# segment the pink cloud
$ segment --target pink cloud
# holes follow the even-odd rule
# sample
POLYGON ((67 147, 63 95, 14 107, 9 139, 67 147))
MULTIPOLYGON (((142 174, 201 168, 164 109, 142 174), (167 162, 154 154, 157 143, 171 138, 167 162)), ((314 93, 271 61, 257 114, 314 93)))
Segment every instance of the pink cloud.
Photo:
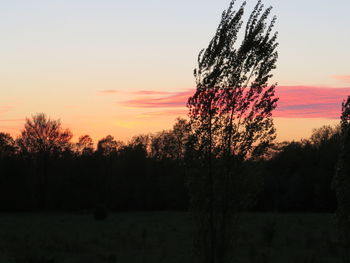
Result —
POLYGON ((350 95, 350 88, 324 88, 305 86, 279 86, 276 90, 276 95, 280 98, 278 102, 278 106, 274 114, 275 117, 307 118, 331 118, 329 119, 339 118, 341 111, 341 102, 350 95))
POLYGON ((339 81, 346 83, 350 83, 350 75, 336 75, 331 77, 333 77, 333 78, 339 81))
MULTIPOLYGON (((342 88, 303 86, 280 86, 276 88, 276 96, 279 97, 278 106, 273 114, 275 117, 296 118, 327 118, 332 119, 339 118, 340 114, 342 101, 350 95, 350 88, 342 88)), ((186 104, 189 97, 194 93, 194 89, 189 89, 189 90, 176 93, 164 93, 165 96, 154 96, 161 94, 149 92, 147 97, 142 97, 122 102, 124 106, 136 108, 171 109, 171 111, 160 111, 143 114, 144 116, 166 114, 171 115, 175 112, 185 116, 186 112, 186 104), (172 110, 175 108, 181 108, 181 110, 172 110)))

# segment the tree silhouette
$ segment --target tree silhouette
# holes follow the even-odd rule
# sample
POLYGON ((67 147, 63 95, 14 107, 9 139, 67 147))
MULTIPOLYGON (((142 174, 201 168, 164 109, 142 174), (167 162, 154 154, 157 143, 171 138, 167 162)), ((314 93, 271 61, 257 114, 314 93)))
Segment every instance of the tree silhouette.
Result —
POLYGON ((84 135, 79 137, 78 141, 75 145, 75 152, 79 155, 90 155, 92 154, 94 150, 93 146, 93 142, 92 138, 88 135, 84 135))
POLYGON ((71 146, 70 141, 72 137, 72 133, 68 129, 62 130, 60 120, 52 120, 42 113, 33 116, 32 119, 27 118, 25 125, 17 142, 23 154, 28 154, 35 159, 39 177, 38 179, 39 193, 38 203, 39 209, 44 210, 47 208, 48 179, 48 171, 51 158, 60 156, 65 151, 70 151, 71 146))
MULTIPOLYGON (((60 211, 92 210, 95 206, 103 205, 114 211, 129 210, 170 210, 174 209, 187 210, 189 197, 184 184, 186 176, 191 187, 193 208, 193 197, 203 193, 201 197, 209 199, 207 193, 203 189, 204 168, 209 167, 202 164, 207 160, 199 150, 189 129, 187 121, 180 119, 175 122, 173 129, 167 131, 171 140, 165 140, 165 145, 158 155, 152 155, 152 141, 159 134, 151 134, 134 137, 130 142, 108 155, 99 154, 94 148, 93 153, 79 153, 78 149, 90 149, 91 142, 88 136, 84 136, 77 142, 80 146, 73 144, 72 152, 69 148, 63 152, 48 154, 48 157, 35 152, 20 151, 10 134, 0 133, 0 211, 30 211, 44 209, 42 204, 38 208, 41 192, 41 179, 44 174, 47 196, 45 203, 45 208, 60 211), (189 178, 187 174, 196 175, 189 178)), ((337 165, 339 152, 344 143, 340 139, 340 128, 324 126, 314 130, 310 138, 297 142, 285 142, 276 144, 265 154, 262 160, 247 159, 240 164, 236 161, 232 161, 234 176, 233 197, 241 204, 253 199, 241 195, 246 192, 250 194, 259 193, 259 201, 248 209, 251 211, 316 212, 333 212, 337 209, 335 191, 331 189, 331 180, 335 181, 334 169, 337 165)), ((223 156, 213 154, 213 168, 216 185, 215 194, 223 186, 216 181, 226 172, 226 162, 223 156)), ((220 219, 216 206, 216 222, 220 219)), ((198 204, 202 204, 202 199, 198 198, 198 204)), ((200 212, 205 216, 209 213, 200 212)), ((201 219, 204 223, 209 221, 201 219)), ((221 204, 217 200, 215 204, 221 204)), ((221 196, 217 193, 216 198, 221 196)))
POLYGON ((176 159, 178 153, 176 148, 177 144, 176 143, 176 139, 172 131, 173 130, 164 130, 160 132, 151 137, 151 141, 150 145, 151 151, 150 156, 151 154, 152 158, 159 159, 176 159))
POLYGON ((173 129, 169 130, 164 130, 154 135, 149 136, 151 141, 150 144, 150 157, 158 159, 168 159, 175 160, 179 161, 184 158, 186 145, 189 135, 189 124, 187 120, 182 118, 176 118, 174 126, 173 124, 173 129))
POLYGON ((59 154, 71 147, 70 142, 72 137, 72 133, 67 129, 63 130, 61 127, 61 124, 59 120, 53 120, 49 118, 43 113, 38 114, 33 116, 32 119, 27 118, 24 129, 23 129, 19 138, 18 143, 22 151, 34 154, 42 154, 46 155, 59 154))
POLYGON ((274 97, 275 85, 268 86, 268 81, 272 76, 270 72, 274 69, 278 56, 276 50, 277 33, 271 32, 276 19, 268 20, 272 7, 265 9, 261 1, 257 3, 246 24, 242 42, 238 46, 237 42, 243 24, 244 2, 236 12, 233 8, 235 1, 231 1, 229 8, 223 12, 221 20, 215 35, 207 48, 201 51, 198 57, 198 66, 194 71, 197 87, 195 94, 188 101, 189 113, 194 143, 201 166, 200 172, 196 173, 191 180, 192 204, 197 227, 196 249, 199 253, 196 258, 201 262, 229 262, 235 228, 236 216, 241 204, 246 202, 242 197, 242 189, 240 184, 243 167, 243 161, 249 159, 256 159, 262 156, 275 138, 275 131, 272 118, 272 112, 275 108, 278 99, 274 97))
POLYGON ((17 147, 16 146, 15 141, 11 136, 10 134, 6 133, 0 132, 0 157, 2 157, 12 155, 17 151, 17 147))
POLYGON ((333 139, 333 137, 338 136, 339 132, 339 128, 338 126, 334 127, 328 125, 324 125, 319 128, 315 129, 314 128, 310 139, 311 143, 316 146, 320 146, 324 143, 333 139))
POLYGON ((172 131, 176 141, 176 145, 175 147, 177 154, 176 155, 177 160, 181 160, 185 157, 186 147, 187 144, 189 139, 190 131, 190 126, 187 120, 182 118, 177 118, 172 131))
POLYGON ((335 188, 338 205, 336 213, 339 240, 341 248, 343 262, 350 262, 350 197, 350 127, 350 96, 343 102, 342 107, 342 112, 340 125, 341 133, 341 148, 338 161, 336 173, 333 183, 334 188, 335 188))
POLYGON ((109 135, 104 138, 98 141, 97 148, 97 152, 105 156, 109 156, 112 154, 117 152, 123 145, 123 143, 119 141, 116 141, 113 136, 109 135))

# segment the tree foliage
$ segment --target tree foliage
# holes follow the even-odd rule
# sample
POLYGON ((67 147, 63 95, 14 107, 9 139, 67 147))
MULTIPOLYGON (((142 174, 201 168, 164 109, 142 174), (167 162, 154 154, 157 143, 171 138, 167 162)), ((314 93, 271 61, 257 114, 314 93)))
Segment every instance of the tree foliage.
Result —
POLYGON ((9 156, 15 154, 17 150, 17 147, 15 141, 11 136, 10 134, 6 133, 0 132, 0 156, 5 157, 5 156, 9 156))
POLYGON ((186 145, 188 140, 189 134, 189 125, 187 120, 181 118, 177 118, 175 124, 173 125, 173 129, 160 132, 151 137, 151 143, 150 148, 151 152, 151 156, 160 159, 166 159, 179 160, 183 159, 185 155, 186 145))
POLYGON ((275 18, 269 21, 271 7, 265 9, 261 1, 257 3, 246 24, 242 40, 239 44, 240 35, 243 24, 243 16, 246 3, 242 4, 238 10, 234 10, 234 1, 231 1, 229 8, 223 12, 221 20, 215 35, 206 49, 202 50, 198 57, 198 66, 194 72, 197 87, 195 93, 188 101, 189 114, 191 121, 192 135, 192 145, 197 148, 197 157, 201 166, 200 171, 191 180, 192 204, 198 228, 197 247, 197 259, 201 262, 226 262, 230 261, 230 255, 235 217, 240 204, 239 187, 239 175, 243 173, 242 162, 249 159, 256 159, 262 156, 275 138, 275 131, 272 118, 272 112, 275 108, 278 100, 274 95, 276 85, 268 85, 268 81, 272 76, 271 72, 276 66, 277 56, 277 33, 273 32, 275 18), (225 163, 218 166, 218 160, 225 163))
POLYGON ((93 153, 94 149, 93 141, 91 137, 88 135, 84 135, 79 137, 78 141, 75 145, 75 152, 80 155, 90 155, 93 153))
POLYGON ((109 156, 118 151, 123 145, 124 144, 120 141, 116 141, 113 136, 109 135, 105 137, 98 141, 97 148, 97 152, 105 156, 109 156))
POLYGON ((270 72, 274 68, 278 56, 276 50, 277 33, 272 32, 275 21, 274 17, 269 24, 267 20, 271 11, 271 7, 264 10, 260 0, 256 5, 246 25, 244 37, 241 43, 237 45, 238 35, 241 29, 245 3, 237 11, 233 10, 234 1, 232 1, 228 10, 224 12, 216 34, 209 44, 208 48, 201 51, 198 58, 198 68, 194 70, 197 86, 196 92, 188 101, 192 126, 197 132, 197 138, 203 142, 199 144, 203 147, 210 146, 207 140, 212 139, 212 146, 226 146, 217 150, 222 154, 228 151, 241 158, 250 157, 261 152, 275 137, 275 131, 272 124, 271 113, 276 106, 277 98, 274 97, 275 85, 269 86, 267 82, 272 76, 270 72), (204 134, 202 131, 212 134, 204 134))

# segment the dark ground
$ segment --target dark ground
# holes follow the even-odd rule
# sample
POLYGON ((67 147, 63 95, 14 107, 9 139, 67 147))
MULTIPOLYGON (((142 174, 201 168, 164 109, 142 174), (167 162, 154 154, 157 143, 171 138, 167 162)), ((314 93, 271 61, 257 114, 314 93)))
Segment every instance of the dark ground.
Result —
MULTIPOLYGON (((0 214, 0 262, 33 263, 52 263, 65 262, 69 263, 130 262, 154 263, 161 262, 190 262, 191 256, 191 234, 192 228, 189 214, 184 212, 143 212, 138 213, 123 213, 113 214, 103 221, 95 221, 92 215, 84 214, 0 214)), ((241 224, 236 252, 237 258, 236 262, 308 262, 339 262, 333 215, 329 214, 269 214, 250 213, 241 215, 241 224)))

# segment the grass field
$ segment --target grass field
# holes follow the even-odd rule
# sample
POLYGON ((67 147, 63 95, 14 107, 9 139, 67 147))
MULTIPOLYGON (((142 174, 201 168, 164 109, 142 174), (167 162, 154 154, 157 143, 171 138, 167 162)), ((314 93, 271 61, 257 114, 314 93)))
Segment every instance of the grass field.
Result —
MULTIPOLYGON (((131 263, 135 262, 148 263, 168 262, 173 263, 185 263, 191 261, 192 228, 189 214, 181 212, 151 212, 147 213, 123 213, 110 215, 105 221, 95 221, 91 215, 54 214, 0 214, 0 262, 29 263, 97 263, 102 262, 111 263, 120 262, 131 263)), ((241 224, 236 251, 236 262, 289 262, 293 263, 340 262, 338 253, 333 216, 329 214, 263 214, 251 213, 241 215, 241 224)))

